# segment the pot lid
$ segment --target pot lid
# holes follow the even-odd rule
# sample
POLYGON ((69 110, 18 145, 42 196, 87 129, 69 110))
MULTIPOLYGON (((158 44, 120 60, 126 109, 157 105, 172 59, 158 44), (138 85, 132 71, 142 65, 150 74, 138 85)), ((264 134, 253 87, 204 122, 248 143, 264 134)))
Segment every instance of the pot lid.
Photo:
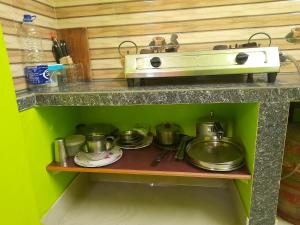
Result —
POLYGON ((187 155, 193 162, 193 164, 198 164, 199 166, 204 165, 212 165, 212 166, 216 165, 235 166, 243 161, 244 157, 243 148, 239 144, 235 142, 230 138, 225 137, 220 140, 211 138, 203 139, 195 139, 187 146, 186 151, 187 155))

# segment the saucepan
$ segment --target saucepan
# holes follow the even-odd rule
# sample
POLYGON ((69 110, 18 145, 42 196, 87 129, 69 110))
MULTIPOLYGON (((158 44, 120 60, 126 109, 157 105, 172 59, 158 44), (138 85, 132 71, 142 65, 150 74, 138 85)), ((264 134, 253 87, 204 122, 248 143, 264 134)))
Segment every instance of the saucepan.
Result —
POLYGON ((179 125, 170 123, 163 123, 165 124, 160 124, 156 126, 156 134, 157 144, 159 144, 164 146, 177 145, 180 140, 180 136, 182 133, 182 129, 179 125))

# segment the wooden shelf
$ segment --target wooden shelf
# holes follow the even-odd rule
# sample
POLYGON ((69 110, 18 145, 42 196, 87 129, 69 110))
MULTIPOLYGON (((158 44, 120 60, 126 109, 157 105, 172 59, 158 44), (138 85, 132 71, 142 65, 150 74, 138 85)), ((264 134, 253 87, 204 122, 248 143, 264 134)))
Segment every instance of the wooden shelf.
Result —
POLYGON ((88 168, 77 166, 74 162, 73 158, 68 158, 68 167, 63 167, 54 162, 48 165, 47 170, 50 171, 82 172, 91 173, 127 174, 144 175, 166 176, 189 177, 209 178, 232 179, 242 179, 247 180, 251 179, 251 176, 246 168, 246 167, 230 172, 212 172, 200 169, 193 166, 184 161, 177 161, 174 157, 174 153, 170 153, 162 160, 160 164, 154 167, 150 165, 154 158, 159 154, 160 150, 152 146, 143 149, 137 150, 124 150, 124 154, 120 160, 110 165, 104 167, 94 168, 88 168))

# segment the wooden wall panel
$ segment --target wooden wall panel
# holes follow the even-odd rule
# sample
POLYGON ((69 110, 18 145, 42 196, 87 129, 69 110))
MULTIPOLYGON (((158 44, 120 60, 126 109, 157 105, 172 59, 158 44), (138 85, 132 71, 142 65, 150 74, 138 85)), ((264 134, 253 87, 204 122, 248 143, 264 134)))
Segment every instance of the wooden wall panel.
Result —
MULTIPOLYGON (((57 8, 57 18, 73 18, 85 16, 111 15, 112 14, 125 14, 139 12, 159 11, 168 10, 178 10, 195 8, 204 7, 221 6, 226 5, 243 4, 252 3, 259 3, 270 2, 273 0, 267 1, 269 0, 216 0, 208 1, 190 0, 186 1, 178 0, 157 0, 152 2, 146 1, 135 1, 121 2, 106 4, 92 4, 86 1, 81 1, 81 3, 86 3, 83 5, 77 5, 73 3, 76 6, 72 6, 65 8, 57 8)), ((62 1, 57 1, 58 3, 62 1)))
MULTIPOLYGON (((283 37, 295 26, 300 26, 300 1, 268 0, 206 0, 202 1, 194 0, 185 1, 177 0, 133 1, 105 0, 90 0, 86 1, 80 0, 55 0, 59 28, 80 27, 87 27, 89 40, 93 79, 119 79, 124 78, 122 66, 117 48, 120 42, 127 40, 134 41, 140 49, 147 47, 154 36, 164 36, 168 41, 171 33, 178 33, 180 45, 179 51, 211 50, 214 45, 221 44, 235 45, 247 42, 250 35, 256 32, 267 32, 273 37, 272 46, 277 46, 300 60, 300 45, 288 43, 283 37)), ((291 65, 284 65, 281 70, 285 72, 292 72, 296 69, 291 65)), ((257 41, 266 47, 267 43, 263 36, 258 36, 257 41)))
POLYGON ((186 21, 193 20, 222 18, 233 17, 249 16, 269 14, 289 13, 294 12, 298 12, 300 7, 300 2, 296 1, 276 1, 278 2, 256 3, 244 5, 229 5, 212 7, 194 8, 192 4, 189 9, 175 10, 157 11, 122 14, 115 14, 100 16, 88 16, 72 18, 59 19, 59 28, 85 27, 110 26, 136 24, 143 24, 169 22, 186 21))
POLYGON ((24 14, 33 14, 37 16, 36 25, 38 37, 42 39, 43 50, 45 51, 44 58, 42 61, 48 64, 54 63, 54 58, 51 51, 51 47, 50 32, 56 32, 57 22, 54 5, 53 1, 47 0, 42 1, 30 0, 0 0, 0 21, 2 25, 5 40, 9 58, 10 59, 12 75, 14 79, 15 87, 16 91, 20 91, 26 89, 26 82, 25 82, 23 69, 25 65, 22 58, 22 48, 21 41, 18 34, 24 14))
MULTIPOLYGON (((179 50, 184 51, 211 50, 214 45, 221 44, 228 44, 233 45, 247 42, 248 37, 255 32, 267 32, 273 37, 272 46, 276 46, 300 60, 300 44, 290 44, 283 38, 294 26, 300 26, 300 1, 276 0, 191 0, 187 1, 177 0, 158 0, 152 1, 134 0, 21 0, 0 0, 0 20, 2 24, 16 86, 16 91, 25 87, 24 78, 22 72, 23 65, 18 35, 18 29, 24 13, 37 14, 38 18, 37 22, 39 35, 42 39, 45 52, 45 62, 51 63, 53 59, 51 52, 51 42, 48 35, 57 29, 76 28, 82 27, 87 29, 93 79, 120 79, 124 78, 123 70, 117 48, 121 41, 128 40, 136 42, 140 49, 145 48, 154 36, 164 36, 168 41, 171 33, 178 33, 181 46, 179 50)), ((280 70, 286 72, 295 72, 295 67, 288 63, 280 70)), ((267 42, 263 36, 258 36, 258 42, 265 46, 267 42)))

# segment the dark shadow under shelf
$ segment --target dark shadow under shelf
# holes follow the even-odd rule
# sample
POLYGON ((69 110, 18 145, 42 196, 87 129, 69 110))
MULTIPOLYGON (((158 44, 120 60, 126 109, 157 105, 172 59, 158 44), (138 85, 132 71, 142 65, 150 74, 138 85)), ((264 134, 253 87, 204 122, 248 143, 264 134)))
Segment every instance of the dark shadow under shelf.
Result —
POLYGON ((174 153, 173 152, 169 154, 162 160, 160 164, 154 167, 150 166, 151 163, 158 154, 159 154, 160 150, 153 146, 148 147, 143 149, 137 150, 124 150, 122 158, 118 161, 110 165, 103 167, 92 168, 88 168, 77 166, 74 162, 73 158, 68 158, 68 167, 63 167, 54 162, 48 165, 47 170, 50 171, 81 172, 92 173, 123 174, 147 175, 164 176, 191 177, 208 178, 231 179, 237 179, 250 180, 251 176, 246 167, 243 167, 237 170, 230 172, 212 172, 200 169, 193 166, 184 161, 179 161, 174 158, 174 153))

